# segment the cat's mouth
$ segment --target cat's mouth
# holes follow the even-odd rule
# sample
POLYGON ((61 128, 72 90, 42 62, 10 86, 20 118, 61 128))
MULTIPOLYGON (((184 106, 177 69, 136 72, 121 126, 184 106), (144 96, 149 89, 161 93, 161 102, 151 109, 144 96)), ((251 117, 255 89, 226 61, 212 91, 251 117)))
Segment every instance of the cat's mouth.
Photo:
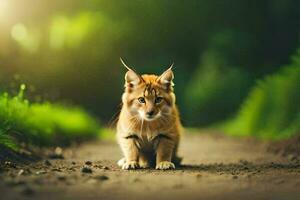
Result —
POLYGON ((140 117, 144 120, 150 122, 151 121, 158 120, 156 119, 160 118, 161 114, 159 111, 157 114, 153 115, 148 115, 144 113, 146 112, 140 111, 139 110, 140 117))
POLYGON ((153 121, 159 117, 153 116, 147 116, 143 118, 147 121, 153 121))

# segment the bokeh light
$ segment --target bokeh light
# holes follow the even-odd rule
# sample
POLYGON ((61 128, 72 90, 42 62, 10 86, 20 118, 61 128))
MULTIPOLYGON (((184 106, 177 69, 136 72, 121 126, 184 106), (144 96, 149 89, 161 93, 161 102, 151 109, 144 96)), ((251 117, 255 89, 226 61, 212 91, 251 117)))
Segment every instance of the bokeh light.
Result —
POLYGON ((40 32, 38 29, 29 30, 23 23, 18 23, 12 27, 11 34, 11 36, 21 47, 30 52, 36 52, 39 47, 40 43, 40 37, 41 39, 40 32))
POLYGON ((50 32, 49 37, 49 44, 52 49, 61 49, 64 47, 75 48, 79 46, 83 40, 88 34, 91 26, 95 19, 93 18, 92 14, 86 13, 82 13, 72 18, 71 18, 64 16, 56 16, 52 21, 49 32, 50 32))
POLYGON ((19 24, 14 25, 11 31, 11 35, 13 39, 20 42, 25 40, 27 38, 28 34, 28 33, 27 29, 25 25, 21 23, 17 23, 19 24))
POLYGON ((285 0, 248 2, 233 0, 231 5, 217 1, 200 0, 191 0, 185 3, 178 1, 164 1, 142 4, 137 0, 132 0, 131 3, 114 0, 89 1, 73 0, 0 0, 0 81, 7 82, 17 73, 23 78, 17 81, 35 86, 38 95, 57 100, 65 100, 80 104, 91 110, 104 121, 110 121, 112 113, 117 112, 125 73, 119 62, 119 56, 123 58, 140 73, 161 73, 171 60, 175 62, 176 91, 178 104, 184 120, 188 125, 205 125, 226 119, 237 113, 256 81, 262 79, 267 75, 275 73, 286 64, 299 46, 299 11, 300 1, 285 0))

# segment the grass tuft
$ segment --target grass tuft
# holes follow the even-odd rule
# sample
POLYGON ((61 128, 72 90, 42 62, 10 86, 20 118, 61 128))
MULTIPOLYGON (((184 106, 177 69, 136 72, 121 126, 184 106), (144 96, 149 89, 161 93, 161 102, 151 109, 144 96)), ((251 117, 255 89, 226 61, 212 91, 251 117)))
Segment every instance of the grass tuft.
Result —
POLYGON ((26 89, 26 84, 21 84, 19 92, 16 96, 11 96, 7 93, 0 94, 0 144, 13 150, 17 150, 20 142, 30 143, 37 145, 51 145, 68 143, 76 139, 96 137, 100 129, 100 127, 95 118, 79 107, 71 107, 63 105, 50 103, 51 102, 37 103, 31 103, 26 99, 24 97, 24 93, 26 89))

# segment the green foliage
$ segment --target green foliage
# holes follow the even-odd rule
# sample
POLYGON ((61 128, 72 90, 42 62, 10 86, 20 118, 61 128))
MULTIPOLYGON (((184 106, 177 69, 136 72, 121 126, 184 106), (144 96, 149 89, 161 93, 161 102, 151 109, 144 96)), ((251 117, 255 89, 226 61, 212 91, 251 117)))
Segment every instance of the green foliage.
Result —
POLYGON ((13 138, 12 138, 8 135, 2 130, 0 130, 0 148, 2 144, 4 146, 15 151, 18 149, 18 145, 15 142, 13 138))
POLYGON ((95 119, 80 108, 72 107, 67 107, 62 105, 49 103, 50 102, 42 103, 31 103, 23 97, 25 88, 25 85, 21 85, 20 91, 17 96, 12 97, 5 93, 0 96, 0 144, 1 144, 15 150, 17 149, 17 143, 22 142, 31 143, 39 145, 50 145, 67 143, 72 141, 75 139, 79 139, 95 137, 99 130, 99 126, 95 119))
POLYGON ((249 87, 250 80, 246 73, 237 69, 233 68, 226 69, 226 71, 218 69, 212 69, 203 72, 199 72, 197 77, 194 82, 191 83, 190 87, 186 90, 187 92, 186 104, 189 109, 189 117, 191 121, 195 124, 201 125, 214 122, 225 118, 230 116, 238 107, 238 106, 246 95, 249 87))
POLYGON ((71 100, 91 110, 103 120, 109 120, 116 111, 120 100, 125 71, 119 61, 119 57, 124 57, 130 66, 142 73, 160 73, 169 66, 171 62, 175 63, 174 67, 177 99, 183 117, 189 116, 188 122, 194 119, 203 123, 211 122, 227 116, 236 110, 241 98, 246 94, 249 76, 251 84, 255 78, 276 71, 282 63, 286 63, 290 54, 296 47, 299 36, 300 1, 293 0, 259 1, 252 1, 230 0, 226 1, 206 0, 191 0, 187 1, 177 0, 144 1, 138 0, 123 1, 117 0, 25 0, 6 0, 7 4, 6 8, 0 6, 0 77, 0 88, 7 89, 13 77, 17 74, 21 77, 21 81, 34 86, 35 92, 50 97, 71 100), (185 92, 193 87, 209 99, 205 100, 200 97, 189 99, 185 92), (205 59, 209 53, 210 62, 216 61, 218 66, 212 67, 198 60, 205 59), (225 96, 238 96, 229 98, 228 107, 216 98, 225 96), (199 104, 197 112, 193 112, 193 107, 186 108, 186 102, 192 106, 199 104), (198 83, 198 79, 209 79, 210 83, 198 83), (226 83, 233 85, 235 89, 230 90, 230 86, 226 87, 226 83), (215 112, 210 113, 216 106, 220 113, 215 112), (224 92, 219 91, 224 88, 224 92))
POLYGON ((286 66, 276 74, 267 77, 263 80, 258 82, 256 86, 251 91, 248 97, 242 106, 240 111, 237 116, 233 121, 229 121, 225 126, 226 131, 235 135, 254 135, 263 138, 270 138, 277 139, 286 138, 300 133, 300 87, 300 50, 297 55, 293 59, 291 66, 286 66))
POLYGON ((253 79, 249 73, 240 67, 237 66, 241 65, 245 65, 247 64, 242 62, 248 54, 238 49, 250 49, 249 39, 242 34, 230 31, 224 31, 214 36, 208 49, 202 56, 201 62, 188 85, 185 95, 185 99, 189 121, 191 121, 193 125, 199 125, 211 123, 228 117, 235 112, 242 101, 246 96, 253 79))

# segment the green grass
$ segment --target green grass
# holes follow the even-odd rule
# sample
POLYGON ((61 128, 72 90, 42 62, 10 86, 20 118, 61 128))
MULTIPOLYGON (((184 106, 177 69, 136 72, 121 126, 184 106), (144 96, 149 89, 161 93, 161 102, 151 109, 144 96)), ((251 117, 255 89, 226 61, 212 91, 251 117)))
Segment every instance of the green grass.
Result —
POLYGON ((11 149, 17 150, 21 142, 37 145, 43 145, 41 146, 52 145, 65 144, 78 139, 82 139, 95 137, 99 134, 100 127, 95 118, 79 107, 71 107, 47 102, 41 103, 31 103, 24 98, 25 85, 21 85, 19 94, 15 96, 11 96, 7 93, 0 94, 0 144, 11 149))
POLYGON ((280 139, 287 138, 300 133, 300 52, 295 56, 291 65, 283 67, 282 70, 275 74, 267 77, 263 80, 259 81, 255 87, 253 88, 248 97, 242 106, 236 118, 226 123, 224 127, 225 131, 233 135, 243 136, 252 135, 262 138, 271 139, 280 139))

